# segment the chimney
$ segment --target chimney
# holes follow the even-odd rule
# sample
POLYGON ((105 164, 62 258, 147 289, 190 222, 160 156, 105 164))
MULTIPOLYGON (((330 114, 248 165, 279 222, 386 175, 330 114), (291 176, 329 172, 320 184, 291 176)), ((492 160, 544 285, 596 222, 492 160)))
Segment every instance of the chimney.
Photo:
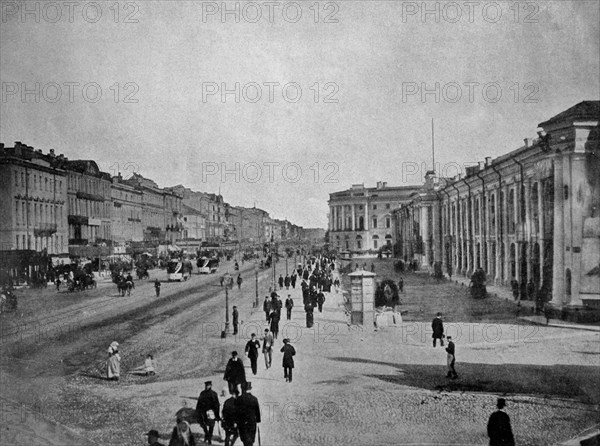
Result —
POLYGON ((387 182, 383 182, 382 185, 383 183, 382 187, 385 188, 387 187, 387 182))
POLYGON ((55 153, 54 149, 50 149, 49 151, 49 155, 52 157, 55 157, 55 153))
POLYGON ((491 166, 492 162, 492 157, 485 157, 485 166, 487 167, 491 166))
POLYGON ((525 147, 531 147, 532 145, 532 140, 534 139, 530 138, 524 138, 524 141, 525 147))
POLYGON ((479 172, 480 171, 485 169, 485 163, 483 161, 479 161, 478 164, 479 168, 479 172))

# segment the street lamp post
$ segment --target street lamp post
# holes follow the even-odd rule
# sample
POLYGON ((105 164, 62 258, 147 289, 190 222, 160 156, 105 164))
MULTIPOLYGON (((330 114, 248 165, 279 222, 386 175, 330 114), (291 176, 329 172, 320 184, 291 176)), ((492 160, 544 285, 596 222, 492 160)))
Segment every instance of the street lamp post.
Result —
POLYGON ((225 291, 226 295, 225 304, 226 308, 225 323, 224 331, 225 337, 228 333, 229 331, 229 292, 228 294, 229 287, 230 275, 227 271, 224 276, 225 282, 225 291))
POLYGON ((254 268, 255 274, 255 307, 258 308, 259 306, 258 284, 258 265, 256 261, 255 264, 254 268))

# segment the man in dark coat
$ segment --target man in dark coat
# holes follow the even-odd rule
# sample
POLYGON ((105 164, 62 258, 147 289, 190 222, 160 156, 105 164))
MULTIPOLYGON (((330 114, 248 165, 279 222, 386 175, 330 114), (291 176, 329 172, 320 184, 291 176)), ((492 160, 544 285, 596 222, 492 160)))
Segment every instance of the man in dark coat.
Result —
POLYGON ((398 282, 398 284, 399 292, 401 292, 402 294, 404 286, 404 281, 402 277, 401 276, 398 282))
POLYGON ((238 332, 239 314, 237 308, 237 306, 233 306, 232 316, 233 330, 233 335, 236 335, 238 332))
POLYGON ((282 363, 284 371, 284 377, 286 380, 286 382, 292 382, 292 371, 294 367, 294 361, 293 357, 296 353, 294 347, 288 342, 291 342, 287 338, 283 340, 284 345, 280 350, 283 354, 283 361, 282 363))
POLYGON ((222 412, 222 425, 225 436, 225 446, 232 446, 238 437, 237 420, 237 411, 236 400, 239 395, 239 391, 235 390, 231 397, 224 402, 222 412))
POLYGON ((279 288, 282 289, 284 285, 284 279, 282 275, 280 275, 278 280, 279 288))
POLYGON ((251 389, 251 383, 247 382, 243 387, 243 394, 236 399, 237 423, 240 438, 244 446, 253 446, 255 441, 256 436, 257 424, 261 422, 261 417, 259 404, 257 398, 250 393, 251 389))
POLYGON ((284 279, 284 283, 286 290, 288 290, 291 283, 291 281, 290 276, 286 274, 286 277, 284 279))
POLYGON ((432 336, 433 340, 433 347, 436 347, 436 340, 439 339, 442 347, 445 345, 443 340, 444 334, 443 322, 441 317, 441 313, 438 312, 436 318, 433 319, 432 324, 432 328, 433 332, 432 336))
POLYGON ((296 273, 294 272, 291 277, 291 280, 290 278, 292 288, 295 289, 295 288, 297 277, 296 273))
POLYGON ((503 410, 506 404, 505 399, 499 398, 497 401, 497 411, 491 414, 487 426, 488 435, 490 439, 489 444, 491 446, 514 446, 515 444, 510 421, 510 417, 503 410))
POLYGON ((325 296, 323 292, 322 291, 319 291, 318 295, 317 293, 317 299, 318 309, 320 313, 322 313, 323 307, 323 305, 325 301, 325 296))
POLYGON ((260 346, 260 342, 256 338, 256 334, 252 332, 251 336, 251 340, 248 341, 245 347, 245 353, 250 360, 251 364, 251 367, 253 375, 256 375, 257 371, 257 361, 259 353, 258 353, 260 346))
POLYGON ((314 321, 314 308, 311 302, 307 302, 305 306, 306 318, 306 327, 308 328, 312 328, 314 321))
POLYGON ((217 393, 212 388, 212 381, 205 381, 205 390, 202 391, 199 396, 196 408, 196 414, 200 425, 204 432, 205 443, 212 444, 212 439, 215 422, 220 421, 220 405, 217 393))
POLYGON ((292 309, 293 309, 294 304, 290 294, 288 294, 288 298, 286 300, 285 304, 287 315, 287 320, 291 320, 292 309))
POLYGON ((271 308, 271 304, 269 299, 267 295, 263 304, 263 310, 265 314, 266 321, 269 321, 269 315, 271 308))
POLYGON ((269 316, 271 333, 273 334, 274 339, 277 339, 279 328, 279 323, 280 319, 279 312, 275 310, 272 310, 269 316))
POLYGON ((230 354, 232 355, 227 364, 224 376, 224 380, 228 381, 229 389, 230 393, 237 389, 237 385, 242 385, 246 382, 245 371, 244 366, 242 360, 238 356, 237 351, 234 351, 230 354))

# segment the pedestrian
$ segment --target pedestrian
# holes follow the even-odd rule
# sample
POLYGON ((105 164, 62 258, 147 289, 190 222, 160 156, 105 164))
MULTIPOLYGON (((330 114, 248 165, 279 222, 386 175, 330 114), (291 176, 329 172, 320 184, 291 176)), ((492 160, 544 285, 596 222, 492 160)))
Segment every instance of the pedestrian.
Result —
POLYGON ((238 289, 241 289, 241 285, 243 281, 242 276, 241 278, 241 274, 238 274, 237 281, 238 289))
POLYGON ((224 436, 225 446, 233 446, 233 445, 238 437, 237 420, 236 400, 239 395, 239 391, 235 390, 230 395, 232 396, 224 402, 222 412, 222 420, 221 425, 224 431, 224 436))
POLYGON ((161 286, 161 282, 157 279, 156 279, 154 284, 156 296, 158 298, 160 295, 161 286))
POLYGON ((173 430, 170 441, 168 446, 195 446, 196 444, 189 423, 181 418, 177 418, 176 425, 173 430))
POLYGON ((242 360, 238 356, 237 351, 231 351, 231 357, 227 363, 224 378, 228 382, 230 394, 237 388, 237 386, 242 384, 246 382, 244 366, 242 360))
POLYGON ((519 295, 519 283, 514 277, 511 281, 511 288, 514 300, 517 300, 519 295))
POLYGON ((259 341, 256 338, 256 334, 252 333, 251 338, 247 343, 245 347, 245 352, 246 356, 250 359, 251 364, 251 368, 253 375, 257 375, 257 367, 258 351, 261 346, 259 341))
POLYGON ((220 277, 220 286, 223 287, 225 279, 224 275, 220 277))
POLYGON ((148 354, 145 360, 145 368, 146 376, 156 375, 155 374, 155 367, 153 357, 151 354, 148 354))
POLYGON ((314 308, 311 302, 307 302, 305 306, 306 320, 306 327, 308 328, 312 328, 314 321, 314 308))
POLYGON ((55 282, 56 287, 56 291, 58 292, 60 291, 60 287, 61 283, 59 276, 57 276, 55 282))
POLYGON ((287 320, 291 320, 292 311, 294 304, 293 299, 292 299, 290 294, 288 294, 288 298, 286 300, 285 304, 287 315, 287 320))
POLYGON ((454 379, 456 379, 458 376, 455 369, 455 345, 453 341, 451 336, 447 337, 448 342, 448 346, 446 347, 447 357, 447 362, 448 370, 447 377, 454 379))
POLYGON ((284 377, 287 382, 292 382, 292 371, 294 367, 294 361, 293 356, 295 356, 296 352, 294 348, 290 343, 289 339, 285 338, 283 341, 284 344, 280 351, 283 353, 283 359, 282 363, 284 371, 284 377))
POLYGON ((286 276, 284 280, 284 283, 286 290, 289 290, 289 285, 290 287, 291 281, 290 276, 286 274, 286 276))
POLYGON ((295 271, 294 272, 291 277, 291 285, 294 290, 295 288, 295 287, 297 279, 297 275, 295 271))
POLYGON ((263 305, 263 310, 265 314, 266 321, 268 322, 269 320, 269 315, 271 308, 271 307, 268 295, 267 297, 266 295, 263 305))
POLYGON ((272 348, 274 340, 272 333, 269 332, 269 329, 265 329, 264 331, 262 351, 265 357, 265 361, 266 369, 270 369, 272 362, 272 348))
POLYGON ((402 277, 401 276, 398 282, 398 286, 399 292, 401 292, 402 294, 404 287, 404 281, 402 277))
POLYGON ((270 329, 273 335, 274 339, 277 339, 279 328, 279 321, 280 319, 278 311, 276 311, 272 310, 269 317, 270 319, 270 329))
POLYGON ((279 288, 282 289, 284 285, 284 279, 282 275, 280 275, 278 280, 279 288))
POLYGON ((212 388, 212 381, 205 381, 205 388, 199 395, 196 408, 196 415, 200 425, 204 432, 204 442, 212 445, 212 439, 215 423, 220 421, 220 405, 217 393, 212 388))
POLYGON ((443 337, 444 339, 444 333, 443 322, 441 317, 441 313, 438 312, 436 318, 433 319, 432 324, 432 328, 433 332, 432 336, 433 340, 433 347, 436 347, 436 340, 438 339, 440 340, 440 344, 443 348, 444 344, 443 337))
POLYGON ((120 376, 120 364, 121 358, 118 350, 119 344, 114 340, 110 345, 108 349, 107 374, 107 379, 110 380, 118 381, 120 376))
POLYGON ((160 437, 158 431, 153 429, 146 434, 145 434, 148 438, 148 442, 149 446, 164 446, 164 444, 163 444, 158 441, 160 437))
POLYGON ((238 332, 239 312, 238 314, 237 306, 233 306, 232 315, 233 331, 233 335, 236 335, 238 332))
POLYGON ((323 305, 325 301, 325 296, 323 292, 322 291, 319 291, 318 295, 317 293, 317 300, 318 310, 321 314, 322 313, 323 307, 323 305))
POLYGON ((236 399, 237 423, 240 438, 244 446, 253 446, 256 438, 257 424, 261 422, 260 407, 257 398, 251 394, 252 387, 250 382, 246 382, 242 388, 242 394, 236 399))
POLYGON ((375 270, 375 268, 374 263, 371 263, 371 272, 374 272, 375 270))
POLYGON ((504 398, 498 398, 497 403, 497 411, 491 414, 487 426, 487 430, 489 439, 489 446, 514 446, 515 443, 511 427, 511 424, 509 415, 505 413, 504 409, 506 405, 506 402, 504 398))

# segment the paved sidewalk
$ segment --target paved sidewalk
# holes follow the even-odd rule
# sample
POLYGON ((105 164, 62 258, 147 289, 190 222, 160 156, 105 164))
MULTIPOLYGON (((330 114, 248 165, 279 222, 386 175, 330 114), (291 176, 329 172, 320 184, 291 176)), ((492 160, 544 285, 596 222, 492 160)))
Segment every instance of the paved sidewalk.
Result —
POLYGON ((519 319, 527 321, 537 325, 541 325, 545 326, 571 329, 593 331, 600 332, 600 326, 588 325, 582 324, 578 324, 567 322, 557 319, 551 319, 548 323, 545 317, 541 315, 536 315, 532 316, 520 317, 519 319))

